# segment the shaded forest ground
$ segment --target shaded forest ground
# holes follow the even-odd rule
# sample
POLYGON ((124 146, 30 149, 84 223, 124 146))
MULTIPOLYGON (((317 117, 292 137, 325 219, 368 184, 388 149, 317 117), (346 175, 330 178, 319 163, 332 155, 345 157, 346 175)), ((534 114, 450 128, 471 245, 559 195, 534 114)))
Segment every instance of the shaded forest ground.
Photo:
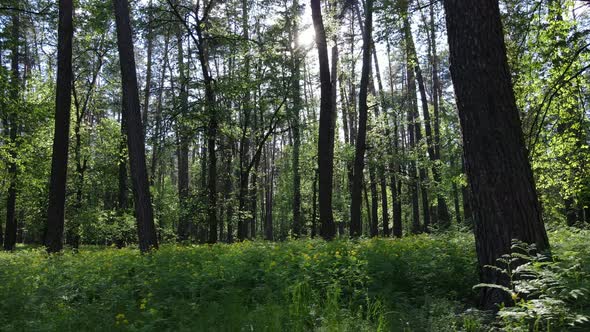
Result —
MULTIPOLYGON (((42 248, 21 247, 14 253, 0 253, 0 330, 56 331, 109 330, 303 331, 314 330, 339 331, 385 330, 404 331, 482 331, 498 325, 499 321, 474 309, 477 292, 471 288, 478 282, 472 233, 463 231, 455 231, 444 234, 412 236, 400 239, 363 239, 358 241, 342 240, 327 242, 316 240, 301 240, 278 243, 264 242, 206 245, 164 245, 161 250, 142 256, 138 250, 86 246, 76 253, 68 251, 63 254, 48 256, 42 248)), ((561 228, 550 232, 554 260, 560 267, 559 277, 566 290, 590 288, 590 231, 570 228, 561 228)), ((567 304, 566 309, 578 313, 589 313, 590 299, 584 296, 567 304)), ((505 322, 504 327, 523 328, 526 332, 529 322, 505 322)))

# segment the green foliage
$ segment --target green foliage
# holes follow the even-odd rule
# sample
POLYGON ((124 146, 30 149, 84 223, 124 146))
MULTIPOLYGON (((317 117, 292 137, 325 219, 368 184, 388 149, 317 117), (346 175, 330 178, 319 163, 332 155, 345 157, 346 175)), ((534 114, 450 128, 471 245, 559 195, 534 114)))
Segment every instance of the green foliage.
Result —
MULTIPOLYGON (((497 265, 488 267, 499 271, 507 276, 511 282, 508 286, 493 284, 478 284, 473 288, 488 287, 500 289, 508 293, 514 301, 514 306, 503 305, 499 311, 498 316, 504 328, 509 331, 539 331, 562 330, 573 328, 588 328, 590 324, 590 319, 587 314, 589 301, 587 300, 589 275, 588 268, 578 255, 582 253, 578 251, 574 257, 570 256, 572 251, 563 251, 564 257, 560 257, 559 253, 550 257, 536 252, 535 246, 513 240, 512 252, 504 255, 497 260, 497 265)), ((570 234, 574 243, 580 244, 581 240, 587 240, 587 231, 576 232, 583 237, 577 237, 566 229, 555 234, 570 234)), ((568 245, 572 244, 557 241, 558 245, 568 245)))
POLYGON ((0 253, 0 296, 6 300, 0 303, 0 330, 162 330, 275 331, 279 330, 300 331, 450 330, 449 324, 458 324, 453 317, 460 307, 458 300, 471 299, 473 294, 468 286, 476 282, 475 260, 469 235, 458 233, 453 235, 412 237, 400 240, 384 239, 324 242, 319 240, 290 241, 277 244, 266 242, 189 246, 168 245, 149 255, 141 255, 135 250, 85 246, 78 252, 67 252, 49 257, 40 249, 22 249, 12 254, 0 253))

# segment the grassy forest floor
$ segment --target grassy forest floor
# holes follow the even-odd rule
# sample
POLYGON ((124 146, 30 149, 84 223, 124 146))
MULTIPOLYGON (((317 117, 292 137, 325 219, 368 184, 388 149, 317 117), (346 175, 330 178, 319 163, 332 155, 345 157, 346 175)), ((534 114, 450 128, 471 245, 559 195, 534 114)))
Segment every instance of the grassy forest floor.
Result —
POLYGON ((469 232, 454 231, 438 235, 422 235, 396 239, 339 240, 327 243, 320 240, 299 240, 280 243, 260 242, 210 245, 164 245, 159 251, 143 256, 135 249, 118 249, 107 247, 84 247, 77 253, 69 252, 49 257, 42 249, 21 247, 14 253, 0 253, 0 331, 78 331, 95 330, 162 331, 166 330, 221 331, 364 331, 368 330, 417 331, 485 331, 495 326, 503 329, 528 331, 536 323, 540 328, 550 319, 552 326, 565 325, 589 313, 590 301, 587 296, 573 297, 590 286, 590 231, 561 228, 549 232, 555 263, 550 264, 562 292, 569 292, 567 296, 551 293, 557 305, 565 310, 566 314, 557 314, 549 307, 540 308, 550 313, 536 312, 535 300, 521 301, 521 305, 504 313, 504 320, 475 310, 477 275, 473 238, 469 232))

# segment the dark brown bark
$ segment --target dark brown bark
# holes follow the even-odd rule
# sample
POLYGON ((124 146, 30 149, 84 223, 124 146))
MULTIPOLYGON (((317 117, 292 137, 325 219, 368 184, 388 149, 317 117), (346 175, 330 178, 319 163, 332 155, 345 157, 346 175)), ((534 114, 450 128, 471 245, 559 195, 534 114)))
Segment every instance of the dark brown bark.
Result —
POLYGON ((365 23, 363 39, 363 59, 361 73, 361 78, 359 96, 359 117, 358 134, 355 147, 355 156, 351 197, 351 219, 350 232, 352 237, 359 237, 362 233, 361 206, 361 193, 363 182, 363 172, 365 160, 368 108, 367 102, 369 81, 371 69, 372 51, 372 0, 367 0, 365 14, 365 23))
POLYGON ((73 6, 72 0, 59 0, 59 7, 58 43, 56 91, 56 106, 52 161, 47 218, 47 226, 44 243, 49 253, 62 251, 63 243, 62 239, 64 227, 68 150, 69 146, 70 111, 71 103, 72 70, 73 6))
MULTIPOLYGON (((493 269, 483 268, 487 265, 494 265, 500 256, 509 252, 513 239, 535 244, 540 251, 548 249, 549 243, 542 219, 533 177, 526 151, 507 61, 506 51, 498 1, 494 0, 471 1, 445 0, 444 5, 446 14, 452 77, 455 89, 464 144, 466 169, 473 196, 473 206, 477 257, 479 262, 481 282, 508 285, 509 281, 506 276, 493 269)), ((500 302, 510 303, 511 299, 505 292, 494 288, 481 288, 481 305, 492 310, 500 302)))
POLYGON ((146 252, 152 249, 157 249, 158 245, 154 223, 145 157, 145 148, 140 106, 131 27, 130 22, 128 0, 113 0, 117 31, 117 41, 121 68, 122 86, 124 100, 123 115, 126 119, 127 127, 127 139, 133 191, 139 243, 139 247, 142 252, 146 252))
POLYGON ((334 117, 334 108, 332 104, 332 90, 333 86, 331 81, 326 36, 321 11, 321 5, 320 0, 311 0, 312 17, 315 33, 319 60, 321 91, 318 149, 319 192, 320 235, 327 240, 333 239, 336 234, 336 227, 333 219, 332 200, 332 190, 335 128, 334 117))

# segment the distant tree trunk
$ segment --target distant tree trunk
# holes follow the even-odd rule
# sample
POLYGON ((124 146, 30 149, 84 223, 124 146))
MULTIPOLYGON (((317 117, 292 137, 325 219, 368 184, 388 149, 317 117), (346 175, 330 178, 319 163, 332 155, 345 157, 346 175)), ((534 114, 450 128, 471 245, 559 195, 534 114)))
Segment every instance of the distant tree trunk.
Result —
POLYGON ((59 0, 59 9, 58 44, 56 91, 56 106, 51 175, 50 182, 47 227, 45 235, 45 245, 49 253, 62 251, 63 243, 62 239, 64 227, 67 169, 69 138, 71 100, 72 70, 73 6, 72 0, 59 0))
MULTIPOLYGON (((249 192, 250 171, 249 166, 249 161, 250 139, 248 130, 251 125, 251 121, 253 110, 251 99, 251 92, 249 87, 244 93, 244 99, 242 103, 243 115, 239 118, 241 119, 242 133, 239 146, 239 166, 240 168, 238 202, 239 207, 237 233, 238 240, 243 241, 247 236, 248 221, 252 219, 246 215, 249 209, 247 207, 249 192)), ((246 0, 242 0, 242 35, 245 41, 249 39, 249 2, 246 0)), ((244 70, 243 79, 248 82, 250 78, 250 65, 251 57, 248 51, 244 58, 244 70)))
POLYGON ((359 237, 362 233, 361 206, 361 193, 363 181, 364 158, 366 147, 366 135, 368 112, 367 98, 369 81, 371 69, 371 62, 372 56, 371 52, 372 32, 372 0, 367 0, 366 2, 364 34, 363 39, 363 58, 359 96, 359 117, 358 136, 356 140, 353 179, 351 198, 351 222, 350 231, 352 237, 359 237))
POLYGON ((166 76, 166 68, 170 65, 168 64, 169 58, 168 59, 169 38, 166 34, 164 44, 164 57, 161 66, 160 80, 158 86, 158 94, 154 122, 154 132, 152 140, 152 149, 151 172, 150 181, 153 185, 154 179, 158 178, 156 175, 158 169, 161 138, 161 130, 163 99, 164 83, 166 76))
POLYGON ((181 242, 187 240, 189 235, 190 221, 189 221, 191 213, 188 206, 189 194, 189 148, 188 129, 186 124, 188 113, 188 92, 186 72, 184 61, 183 41, 180 31, 177 36, 177 40, 179 76, 180 85, 179 89, 179 100, 181 115, 177 124, 178 136, 178 188, 180 207, 178 226, 178 238, 181 242))
MULTIPOLYGON (((429 111, 423 75, 419 64, 414 42, 409 24, 405 30, 408 35, 407 40, 409 44, 410 53, 408 56, 413 64, 421 100, 421 104, 423 113, 426 136, 427 148, 430 161, 433 163, 432 170, 434 181, 437 186, 441 180, 440 172, 436 162, 438 159, 437 154, 435 151, 435 145, 431 125, 430 111, 429 111)), ((439 193, 437 193, 437 216, 433 222, 440 222, 440 226, 448 226, 450 222, 450 218, 445 198, 439 193)))
MULTIPOLYGON (((125 150, 125 146, 127 145, 127 141, 125 137, 127 130, 127 125, 125 117, 121 117, 121 138, 119 148, 118 173, 118 183, 119 187, 118 194, 118 207, 121 213, 128 208, 128 186, 127 179, 128 181, 127 164, 127 154, 125 150)), ((123 104, 122 107, 126 107, 123 104)))
POLYGON ((292 21, 292 44, 294 46, 291 52, 292 56, 292 78, 293 106, 291 121, 292 121, 293 143, 293 155, 292 159, 293 179, 293 234, 295 238, 299 237, 302 231, 303 223, 301 215, 301 177, 299 169, 299 160, 301 140, 300 129, 300 111, 302 107, 301 100, 300 75, 300 68, 301 56, 299 42, 299 25, 298 23, 300 10, 298 0, 293 0, 292 13, 294 17, 292 21))
MULTIPOLYGON (((409 184, 408 182, 412 205, 412 225, 411 227, 412 233, 416 234, 421 231, 419 205, 419 184, 416 167, 416 160, 410 158, 408 167, 409 179, 409 184)), ((412 69, 408 65, 406 68, 408 82, 407 87, 408 93, 407 126, 407 130, 409 138, 407 149, 410 150, 416 146, 415 126, 415 121, 414 108, 418 106, 415 105, 415 86, 412 69)))
POLYGON ((377 186, 374 166, 369 165, 370 190, 371 192, 371 216, 372 214, 370 229, 370 237, 378 237, 378 205, 379 205, 378 201, 377 186))
MULTIPOLYGON (((19 102, 19 90, 20 86, 19 71, 19 44, 20 22, 19 14, 17 11, 12 17, 12 49, 11 68, 12 74, 10 88, 11 89, 10 98, 14 106, 10 111, 9 116, 9 141, 15 146, 18 133, 17 111, 16 106, 19 102)), ((11 160, 8 164, 8 170, 9 184, 6 208, 6 222, 4 244, 4 249, 8 251, 13 250, 16 243, 17 231, 17 224, 15 215, 17 190, 16 186, 17 182, 17 166, 15 161, 17 157, 16 147, 14 146, 10 150, 10 154, 11 160)))
MULTIPOLYGON (((411 27, 408 10, 408 0, 402 0, 403 12, 404 13, 403 26, 406 52, 408 89, 408 96, 409 100, 411 121, 410 138, 410 145, 417 148, 418 155, 421 155, 420 148, 422 137, 421 125, 419 120, 416 89, 416 81, 415 68, 417 65, 417 61, 413 38, 411 32, 411 27), (412 135, 414 139, 412 145, 412 135)), ((421 193, 422 200, 423 224, 423 230, 428 231, 431 221, 429 200, 427 191, 425 186, 428 181, 428 175, 424 166, 420 165, 418 168, 419 177, 420 181, 419 186, 421 193)), ((420 227, 414 220, 413 229, 414 232, 420 232, 420 227)), ((419 158, 414 163, 419 162, 419 158)), ((414 196, 413 201, 414 204, 414 196)))
POLYGON ((333 169, 335 127, 332 100, 332 85, 328 57, 326 36, 321 11, 321 4, 320 0, 311 0, 312 17, 316 38, 318 53, 320 72, 321 92, 319 134, 318 145, 319 196, 320 234, 324 239, 329 240, 333 239, 336 234, 336 227, 333 219, 332 202, 332 191, 333 169))
MULTIPOLYGON (((463 221, 468 224, 473 225, 473 215, 471 205, 471 200, 469 180, 467 178, 467 185, 461 187, 462 192, 463 204, 463 221)), ((465 166, 465 162, 464 153, 462 153, 461 158, 461 173, 466 175, 465 166)))
POLYGON ((434 8, 436 4, 435 2, 430 5, 430 31, 431 35, 430 37, 432 61, 432 95, 434 119, 434 149, 436 160, 440 160, 441 156, 440 149, 440 100, 442 93, 439 75, 439 63, 437 51, 437 42, 436 27, 434 15, 434 8))
MULTIPOLYGON (((508 286, 509 280, 504 274, 484 266, 497 264, 496 259, 510 251, 512 239, 535 244, 540 252, 549 248, 549 243, 542 219, 533 177, 528 159, 510 76, 498 1, 494 0, 471 1, 445 0, 444 5, 446 14, 452 76, 462 129, 467 173, 472 191, 476 246, 481 282, 508 286)), ((495 288, 481 288, 481 306, 493 310, 499 302, 511 303, 510 296, 503 291, 495 288)))
POLYGON ((157 249, 158 245, 154 223, 145 157, 145 148, 140 108, 137 79, 128 4, 128 0, 113 0, 114 5, 117 31, 117 41, 119 52, 122 81, 122 87, 124 100, 123 115, 126 119, 127 127, 127 139, 132 181, 140 251, 146 252, 152 249, 157 249))
POLYGON ((312 194, 312 222, 311 237, 314 238, 317 236, 317 193, 318 181, 319 171, 315 168, 314 175, 312 194))
MULTIPOLYGON (((390 145, 392 148, 392 152, 388 164, 390 175, 390 189, 392 197, 393 217, 392 233, 396 237, 402 237, 402 222, 401 199, 401 182, 396 176, 396 171, 399 177, 401 174, 401 163, 394 158, 399 154, 400 150, 399 138, 400 138, 399 130, 398 115, 394 113, 389 113, 390 122, 393 122, 393 133, 387 136, 390 137, 390 145)), ((394 93, 393 70, 391 60, 389 60, 388 65, 390 93, 393 97, 394 93)), ((386 42, 388 59, 391 59, 390 41, 387 38, 386 42)), ((376 70, 377 74, 380 70, 376 70)))
MULTIPOLYGON (((128 155, 124 148, 127 146, 126 134, 127 130, 127 126, 125 117, 121 116, 121 136, 119 144, 119 151, 117 163, 118 163, 118 214, 121 216, 128 208, 128 178, 127 165, 128 155)), ((119 248, 124 247, 125 243, 123 238, 118 237, 116 241, 115 245, 119 248)), ((125 107, 124 103, 121 108, 125 107)), ((122 108, 122 113, 125 112, 122 108)))
MULTIPOLYGON (((462 219, 461 216, 459 197, 459 193, 457 185, 455 181, 453 181, 452 184, 452 191, 454 203, 455 217, 457 224, 460 224, 462 219)), ((455 169, 456 165, 455 160, 455 158, 451 158, 451 169, 455 169)))
POLYGON ((277 140, 273 139, 272 144, 268 147, 265 160, 266 160, 266 165, 267 171, 265 179, 266 181, 266 186, 265 195, 266 193, 265 212, 264 235, 265 240, 271 241, 274 239, 273 222, 273 214, 274 174, 274 168, 275 144, 277 140))
POLYGON ((144 103, 143 108, 142 121, 144 128, 144 137, 147 130, 150 101, 152 78, 152 64, 153 42, 153 30, 152 26, 153 22, 153 11, 152 0, 150 0, 148 6, 148 11, 147 34, 146 38, 147 40, 147 56, 146 75, 146 79, 144 93, 144 103))

